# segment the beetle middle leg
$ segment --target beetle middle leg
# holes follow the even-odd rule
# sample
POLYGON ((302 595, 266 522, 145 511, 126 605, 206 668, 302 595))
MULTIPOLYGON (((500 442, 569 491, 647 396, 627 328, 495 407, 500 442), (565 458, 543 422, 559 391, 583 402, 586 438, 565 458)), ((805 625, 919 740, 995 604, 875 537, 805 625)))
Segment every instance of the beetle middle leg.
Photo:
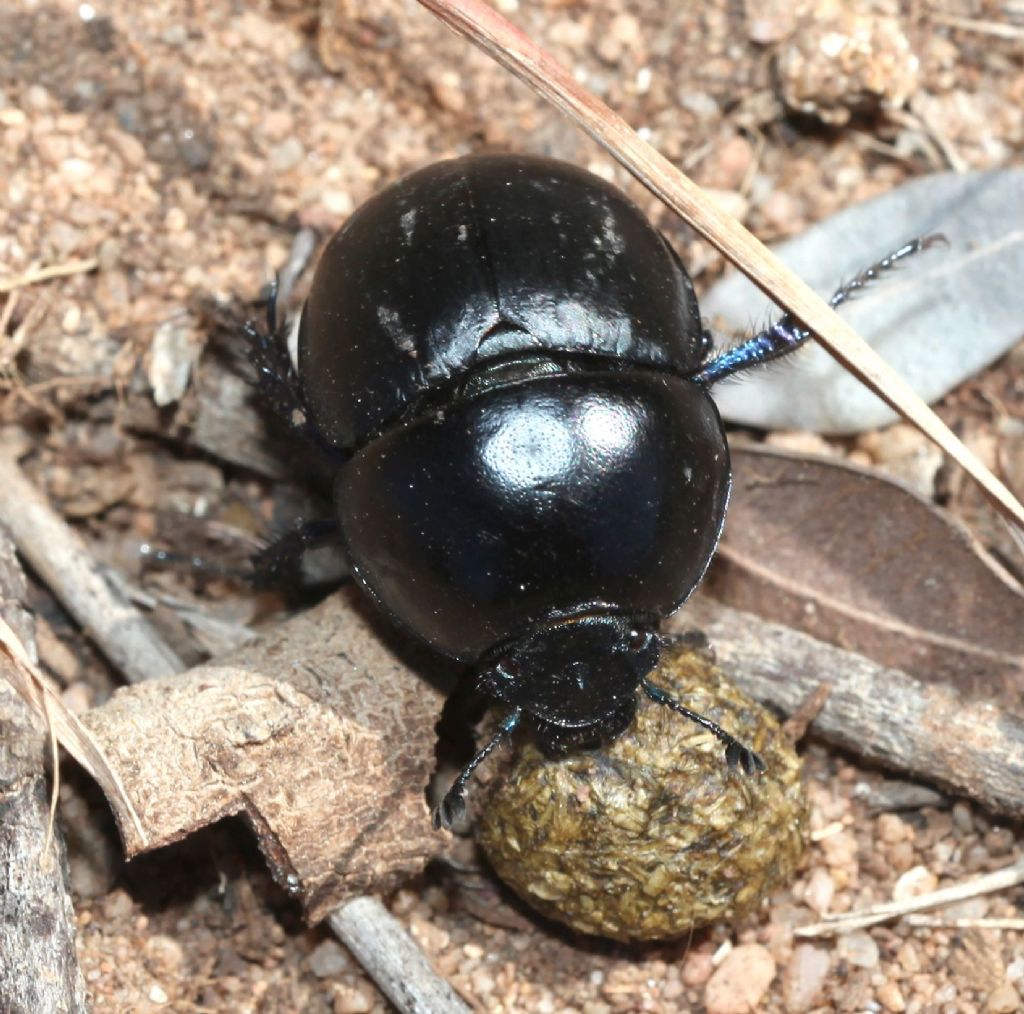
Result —
POLYGON ((641 684, 644 691, 651 700, 664 705, 710 732, 726 747, 726 761, 730 768, 739 769, 748 775, 764 772, 767 765, 758 754, 723 729, 716 723, 681 704, 667 692, 645 678, 641 684))
MULTIPOLYGON (((710 360, 692 378, 699 383, 708 386, 739 372, 784 356, 802 346, 811 336, 811 332, 802 326, 792 315, 787 313, 767 328, 736 346, 721 353, 710 360)), ((913 239, 865 269, 835 291, 829 301, 830 307, 837 308, 867 286, 895 267, 899 262, 947 241, 941 233, 913 239)))

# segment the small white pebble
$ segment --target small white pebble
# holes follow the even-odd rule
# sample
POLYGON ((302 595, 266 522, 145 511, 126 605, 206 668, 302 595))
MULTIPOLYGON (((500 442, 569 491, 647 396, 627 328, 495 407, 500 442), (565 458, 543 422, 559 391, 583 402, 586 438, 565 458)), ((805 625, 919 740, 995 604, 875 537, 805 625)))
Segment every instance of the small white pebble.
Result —
POLYGON ((838 957, 855 966, 863 968, 873 968, 877 966, 879 961, 879 952, 878 945, 870 935, 863 931, 855 931, 840 937, 835 949, 838 957))
POLYGON ((166 213, 164 221, 165 228, 170 232, 175 233, 183 232, 188 227, 188 218, 184 210, 179 207, 171 207, 166 213))
POLYGON ((82 312, 81 307, 77 304, 70 304, 62 317, 61 326, 62 331, 66 334, 75 334, 79 331, 82 321, 82 312))
POLYGON ((95 168, 92 163, 84 159, 78 158, 67 158, 61 164, 61 171, 65 177, 72 181, 78 182, 86 180, 94 174, 95 168))
POLYGON ((345 191, 331 189, 323 192, 320 197, 320 201, 325 209, 333 215, 344 216, 350 215, 354 208, 354 202, 352 196, 345 191))
POLYGON ((938 885, 938 879, 934 873, 926 867, 918 865, 908 870, 899 877, 893 889, 893 901, 902 901, 934 891, 938 885))

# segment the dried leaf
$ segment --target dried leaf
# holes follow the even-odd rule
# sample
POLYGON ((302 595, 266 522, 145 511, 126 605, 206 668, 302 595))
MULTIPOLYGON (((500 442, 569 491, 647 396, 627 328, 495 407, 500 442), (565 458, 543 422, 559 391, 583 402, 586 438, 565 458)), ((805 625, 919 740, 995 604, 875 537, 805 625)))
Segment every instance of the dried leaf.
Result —
MULTIPOLYGON (((914 180, 888 193, 841 211, 773 251, 825 298, 846 279, 913 237, 940 232, 950 244, 911 259, 841 309, 842 316, 930 403, 1007 352, 1024 334, 1024 235, 1006 209, 1024 206, 1024 168, 987 172, 937 174, 914 180)), ((890 424, 897 415, 819 347, 812 347, 767 369, 716 389, 716 400, 724 417, 734 422, 772 429, 801 429, 824 433, 853 433, 890 424)), ((713 287, 700 304, 707 319, 739 335, 782 312, 735 271, 713 287)))
POLYGON ((734 606, 754 612, 928 681, 948 683, 975 697, 999 700, 1019 711, 1024 684, 1024 597, 1018 587, 989 561, 968 533, 933 505, 901 485, 864 470, 834 462, 771 451, 746 449, 733 452, 734 490, 725 536, 709 578, 708 591, 734 606))
POLYGON ((146 839, 121 826, 128 854, 163 845, 230 814, 243 814, 252 825, 276 880, 301 900, 311 921, 319 919, 354 895, 386 892, 417 872, 445 847, 445 838, 433 832, 424 793, 435 764, 435 726, 443 701, 440 693, 391 653, 365 615, 366 604, 352 586, 312 609, 285 622, 225 660, 120 690, 108 703, 86 714, 84 721, 118 773, 138 812, 146 839))

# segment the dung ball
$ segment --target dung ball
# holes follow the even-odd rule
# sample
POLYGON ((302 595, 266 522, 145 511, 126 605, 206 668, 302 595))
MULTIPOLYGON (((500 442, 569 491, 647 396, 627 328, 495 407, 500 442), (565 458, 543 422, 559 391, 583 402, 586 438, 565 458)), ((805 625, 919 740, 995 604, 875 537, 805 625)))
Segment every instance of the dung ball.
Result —
POLYGON ((694 926, 747 913, 792 877, 803 850, 807 812, 799 757, 774 718, 730 683, 706 651, 685 643, 667 649, 649 680, 672 693, 685 706, 713 720, 760 755, 767 769, 750 776, 727 766, 722 743, 699 726, 640 693, 636 720, 621 737, 601 748, 549 759, 524 735, 501 756, 473 793, 477 838, 497 874, 534 908, 578 931, 624 941, 672 938, 689 932, 694 926))

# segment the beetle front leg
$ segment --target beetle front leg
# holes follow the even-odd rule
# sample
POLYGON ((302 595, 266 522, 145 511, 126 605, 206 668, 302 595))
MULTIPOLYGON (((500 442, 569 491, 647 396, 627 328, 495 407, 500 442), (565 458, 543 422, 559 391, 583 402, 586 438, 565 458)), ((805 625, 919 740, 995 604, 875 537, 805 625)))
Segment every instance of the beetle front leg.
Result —
POLYGON ((766 770, 766 764, 759 755, 723 729, 718 724, 683 705, 662 688, 644 679, 641 684, 644 691, 651 700, 664 705, 684 717, 696 723, 716 737, 726 748, 726 762, 731 769, 740 769, 747 775, 759 774, 766 770))
POLYGON ((252 321, 247 321, 241 329, 248 344, 252 363, 257 373, 257 389, 262 400, 274 414, 283 419, 292 430, 311 442, 335 460, 342 462, 348 457, 345 453, 325 440, 313 421, 302 393, 300 380, 288 349, 286 337, 277 316, 278 285, 276 280, 272 285, 267 304, 266 320, 264 329, 252 321))
POLYGON ((443 828, 448 829, 465 813, 465 788, 475 769, 501 742, 509 736, 517 726, 522 714, 521 709, 517 708, 503 720, 498 730, 487 744, 482 747, 465 766, 446 793, 440 804, 433 812, 433 825, 435 829, 443 828))
POLYGON ((288 351, 285 336, 281 331, 277 315, 278 283, 276 279, 271 285, 266 307, 265 328, 250 320, 243 325, 243 334, 248 344, 252 362, 257 374, 257 386, 261 396, 270 408, 284 419, 294 428, 301 429, 305 422, 305 409, 300 391, 297 373, 288 351))
MULTIPOLYGON (((811 336, 811 332, 806 329, 791 315, 787 313, 769 327, 738 345, 721 353, 706 363, 692 378, 706 387, 742 371, 785 356, 802 346, 811 336)), ((829 301, 831 307, 836 308, 907 258, 948 241, 939 233, 912 240, 865 269, 835 292, 829 301)))

